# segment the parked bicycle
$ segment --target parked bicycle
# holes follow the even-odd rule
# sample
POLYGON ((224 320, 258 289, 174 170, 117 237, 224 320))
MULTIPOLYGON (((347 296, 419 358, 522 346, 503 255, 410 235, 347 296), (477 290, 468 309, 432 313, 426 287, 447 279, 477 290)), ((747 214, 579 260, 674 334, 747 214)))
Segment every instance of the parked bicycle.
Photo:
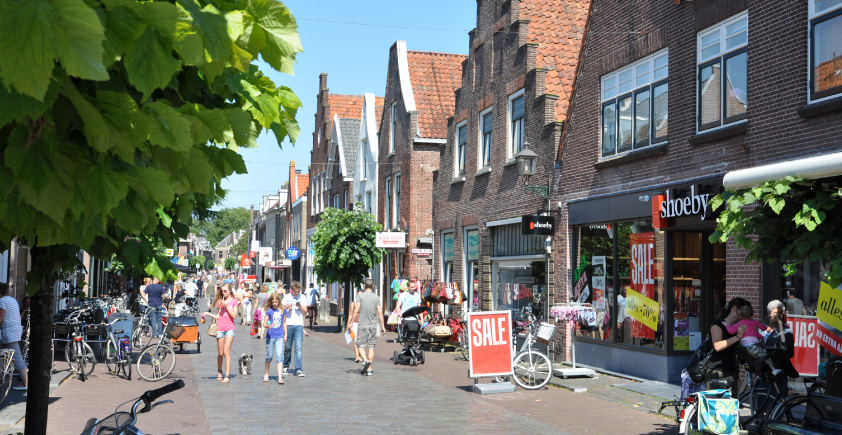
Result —
POLYGON ((459 323, 462 327, 458 334, 457 341, 462 355, 465 360, 469 360, 470 354, 470 336, 468 328, 468 324, 467 319, 468 311, 463 311, 463 313, 461 314, 459 323))
MULTIPOLYGON (((135 350, 140 350, 149 345, 153 337, 153 330, 151 323, 151 313, 156 309, 162 311, 162 318, 165 319, 166 313, 166 309, 162 307, 158 308, 153 308, 147 306, 140 317, 135 318, 135 323, 133 327, 131 340, 132 348, 135 350)), ((164 326, 166 326, 166 321, 164 321, 164 326)))
MULTIPOLYGON (((542 388, 549 383, 553 375, 553 369, 551 361, 548 355, 532 346, 538 341, 548 345, 557 331, 555 325, 541 322, 536 313, 536 307, 540 307, 542 303, 540 296, 537 300, 532 301, 519 312, 517 320, 513 320, 512 341, 514 355, 512 363, 513 379, 517 385, 524 389, 533 390, 542 388), (516 346, 519 333, 525 333, 524 341, 519 350, 516 346)), ((508 380, 508 376, 496 377, 496 382, 503 382, 508 380)))
POLYGON ((86 376, 90 375, 94 368, 96 363, 96 358, 92 349, 89 344, 85 341, 85 335, 86 323, 79 318, 89 313, 90 308, 85 308, 75 311, 68 316, 67 321, 71 331, 70 340, 65 347, 65 354, 66 360, 70 368, 74 373, 79 375, 81 381, 85 381, 86 376))
POLYGON ((14 351, 10 349, 0 349, 0 404, 2 404, 6 397, 13 381, 14 371, 14 366, 13 361, 14 351))
POLYGON ((139 414, 151 411, 154 407, 172 401, 165 401, 155 402, 160 398, 179 389, 183 388, 185 384, 182 380, 178 380, 170 384, 155 390, 148 390, 135 401, 131 408, 130 412, 120 412, 119 408, 129 402, 123 403, 116 408, 114 413, 102 419, 93 418, 88 421, 81 435, 144 435, 135 425, 139 414), (144 407, 138 411, 138 407, 143 403, 144 407))
POLYGON ((119 376, 122 371, 127 380, 131 380, 132 370, 132 351, 131 340, 122 329, 114 329, 114 324, 122 320, 119 317, 107 325, 107 340, 103 355, 103 359, 108 369, 109 373, 119 376))
POLYGON ((176 355, 170 344, 169 336, 172 331, 171 324, 167 326, 165 334, 162 334, 157 343, 150 344, 140 351, 137 360, 137 371, 141 378, 148 381, 159 381, 169 376, 175 367, 176 355))

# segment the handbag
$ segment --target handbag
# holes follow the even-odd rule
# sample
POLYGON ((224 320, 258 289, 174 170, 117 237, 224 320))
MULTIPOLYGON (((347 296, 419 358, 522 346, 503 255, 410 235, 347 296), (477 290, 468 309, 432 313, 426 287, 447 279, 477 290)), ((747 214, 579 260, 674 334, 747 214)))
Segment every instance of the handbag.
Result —
POLYGON ((395 325, 399 324, 399 319, 400 317, 396 309, 389 315, 387 322, 388 325, 395 325))
POLYGON ((692 381, 696 383, 700 383, 704 381, 708 370, 708 364, 713 354, 713 347, 710 335, 708 335, 706 339, 702 342, 691 357, 686 368, 692 381))
POLYGON ((703 391, 698 394, 698 429, 706 433, 726 435, 737 435, 739 432, 739 401, 730 397, 730 390, 720 390, 703 391))
POLYGON ((439 319, 431 322, 425 329, 426 334, 430 337, 439 338, 445 338, 449 337, 453 334, 451 328, 445 325, 443 320, 439 319))
POLYGON ((215 318, 211 323, 208 328, 208 336, 211 337, 216 337, 218 331, 217 326, 217 322, 215 318))

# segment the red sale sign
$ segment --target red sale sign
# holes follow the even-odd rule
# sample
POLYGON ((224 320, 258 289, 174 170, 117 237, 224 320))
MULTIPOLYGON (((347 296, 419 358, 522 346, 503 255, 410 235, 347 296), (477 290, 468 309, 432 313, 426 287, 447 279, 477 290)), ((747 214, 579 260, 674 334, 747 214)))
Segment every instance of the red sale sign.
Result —
POLYGON ((816 338, 816 334, 818 323, 817 318, 788 317, 793 333, 795 354, 791 360, 796 370, 803 376, 818 376, 819 352, 819 344, 816 338))
MULTIPOLYGON (((630 285, 633 290, 651 299, 655 299, 654 258, 655 260, 654 243, 654 233, 650 232, 648 233, 639 233, 630 235, 630 285)), ((636 320, 631 319, 631 335, 634 337, 653 339, 655 331, 651 328, 636 320)))
POLYGON ((471 312, 468 316, 468 325, 470 340, 469 369, 470 377, 474 378, 488 376, 512 375, 512 368, 513 348, 511 327, 512 323, 510 311, 489 311, 487 312, 471 312))

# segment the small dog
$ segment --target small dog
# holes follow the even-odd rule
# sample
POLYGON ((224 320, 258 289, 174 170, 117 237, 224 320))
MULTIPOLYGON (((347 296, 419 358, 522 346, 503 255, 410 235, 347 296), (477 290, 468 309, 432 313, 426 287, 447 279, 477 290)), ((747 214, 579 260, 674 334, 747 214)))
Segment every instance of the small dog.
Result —
POLYGON ((239 360, 239 373, 244 376, 250 375, 252 371, 252 365, 253 355, 249 354, 243 354, 239 360))

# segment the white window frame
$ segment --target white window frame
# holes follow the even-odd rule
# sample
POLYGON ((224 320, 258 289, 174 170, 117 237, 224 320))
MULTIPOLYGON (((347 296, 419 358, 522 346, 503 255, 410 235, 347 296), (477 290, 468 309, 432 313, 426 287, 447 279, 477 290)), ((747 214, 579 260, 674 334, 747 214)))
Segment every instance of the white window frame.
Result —
POLYGON ((522 150, 523 144, 525 141, 525 133, 524 133, 526 109, 525 94, 525 89, 522 89, 508 96, 507 126, 506 130, 507 144, 507 159, 514 159, 514 157, 518 152, 522 150), (515 150, 515 144, 512 131, 512 126, 513 122, 512 115, 512 107, 515 100, 522 97, 524 101, 523 115, 520 119, 520 133, 519 137, 521 144, 521 150, 515 150))
POLYGON ((401 182, 402 178, 400 173, 393 174, 394 184, 394 193, 393 197, 394 207, 393 220, 394 222, 393 227, 397 227, 400 225, 401 211, 400 197, 401 191, 401 182))
POLYGON ((351 208, 348 203, 348 191, 346 190, 344 190, 344 208, 350 210, 351 208))
POLYGON ((493 107, 490 107, 480 112, 478 126, 478 143, 477 164, 479 169, 483 169, 490 168, 491 164, 491 153, 493 150, 493 107), (486 156, 486 144, 484 128, 484 120, 487 115, 491 116, 492 129, 488 133, 489 142, 488 146, 489 152, 486 156))
POLYGON ((396 117, 397 109, 396 111, 397 102, 393 102, 391 106, 390 117, 390 129, 389 152, 390 154, 395 152, 395 148, 396 124, 397 120, 396 117))
POLYGON ((337 194, 334 194, 333 199, 334 197, 333 206, 334 208, 339 209, 340 207, 340 196, 337 192, 337 194))
POLYGON ((838 19, 842 14, 842 3, 817 12, 815 8, 815 0, 808 0, 808 19, 807 23, 808 29, 808 57, 807 68, 808 72, 807 76, 808 80, 808 103, 817 102, 842 96, 842 91, 837 88, 831 88, 830 92, 826 91, 815 92, 814 89, 814 35, 815 25, 819 24, 827 20, 838 19), (816 96, 816 92, 823 95, 816 96))
MULTIPOLYGON (((732 57, 746 53, 747 57, 749 43, 748 38, 750 27, 748 11, 747 10, 724 20, 697 33, 697 47, 696 52, 697 56, 696 81, 696 132, 709 131, 747 121, 748 112, 728 118, 726 112, 727 100, 724 89, 727 75, 726 62, 732 57), (701 105, 702 95, 701 70, 716 63, 718 61, 720 69, 720 115, 717 124, 711 123, 702 126, 702 109, 701 105), (736 24, 745 19, 745 27, 746 41, 729 48, 727 44, 727 27, 736 24), (718 33, 719 38, 716 44, 710 44, 703 46, 703 39, 718 33), (703 57, 703 51, 718 44, 719 48, 716 54, 703 57)), ((743 33, 741 30, 730 37, 733 38, 743 33)), ((746 60, 746 73, 748 76, 748 60, 746 60)))
POLYGON ((456 125, 454 132, 454 166, 453 179, 463 179, 465 175, 467 140, 468 133, 467 128, 467 121, 464 121, 456 125), (464 142, 460 142, 460 138, 459 136, 461 128, 465 128, 465 133, 464 142))
POLYGON ((668 49, 663 49, 611 72, 600 78, 600 101, 599 148, 601 157, 620 155, 649 146, 659 144, 668 141, 668 135, 656 138, 655 113, 655 90, 665 85, 669 86, 669 54, 668 49), (632 142, 628 148, 621 150, 619 142, 619 102, 627 98, 631 99, 632 142), (637 94, 649 92, 648 124, 648 138, 644 141, 636 141, 637 106, 636 101, 637 94), (604 111, 606 107, 614 105, 615 115, 615 139, 613 152, 605 153, 603 146, 604 111), (621 89, 622 84, 627 87, 621 89))
POLYGON ((384 229, 388 229, 393 226, 391 221, 392 217, 391 209, 392 207, 392 190, 391 177, 386 177, 384 184, 385 199, 384 214, 384 229))
POLYGON ((370 190, 365 193, 365 208, 368 213, 371 214, 371 192, 370 190))
POLYGON ((449 229, 441 232, 440 239, 440 249, 439 256, 441 260, 441 270, 440 268, 441 281, 447 282, 447 277, 445 272, 447 263, 444 256, 444 249, 445 245, 444 240, 448 235, 454 237, 454 247, 453 258, 450 262, 451 266, 451 276, 448 278, 453 279, 453 265, 455 262, 456 257, 455 246, 455 229, 449 229))
POLYGON ((329 205, 329 194, 328 192, 329 188, 327 182, 327 171, 323 169, 322 175, 323 181, 323 185, 321 198, 322 202, 322 209, 324 210, 327 205, 329 205))

